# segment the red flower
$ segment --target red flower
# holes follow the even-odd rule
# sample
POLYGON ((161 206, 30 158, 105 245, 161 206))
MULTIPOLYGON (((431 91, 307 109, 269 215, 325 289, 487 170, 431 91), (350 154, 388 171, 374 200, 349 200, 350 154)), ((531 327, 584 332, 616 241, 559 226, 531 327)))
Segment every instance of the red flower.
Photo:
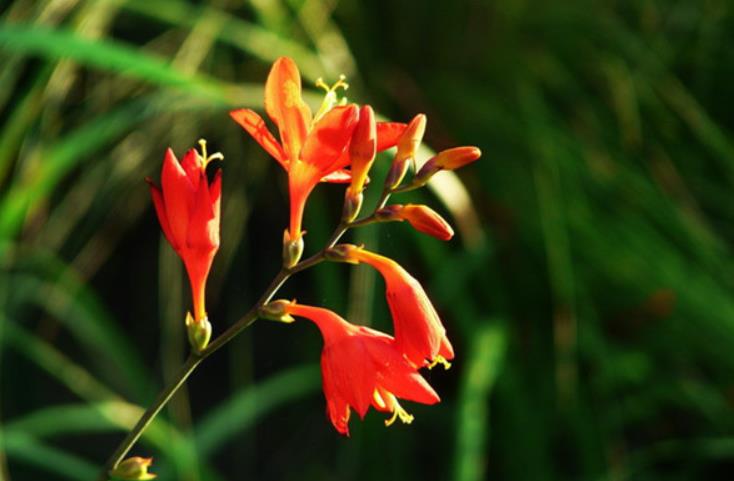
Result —
POLYGON ((386 257, 365 250, 357 246, 345 244, 336 247, 335 250, 343 261, 359 263, 364 262, 381 272, 386 284, 386 297, 393 318, 395 339, 395 344, 413 364, 419 367, 425 366, 432 367, 439 363, 448 368, 451 365, 447 361, 454 358, 454 352, 438 315, 420 283, 396 262, 386 257))
MULTIPOLYGON (((265 85, 265 110, 280 131, 280 144, 270 132, 261 117, 249 108, 230 111, 231 117, 247 131, 288 173, 291 216, 288 239, 294 241, 300 240, 303 213, 306 201, 311 191, 320 181, 346 183, 350 181, 350 172, 344 169, 350 165, 348 146, 359 117, 359 108, 355 105, 336 106, 336 88, 347 86, 342 79, 329 89, 321 108, 314 117, 302 98, 300 73, 291 58, 281 57, 273 65, 265 85)), ((377 123, 377 151, 383 150, 395 145, 406 125, 398 123, 377 123)))
POLYGON ((184 262, 191 285, 195 320, 200 321, 207 317, 205 305, 205 286, 213 259, 219 247, 221 180, 221 170, 217 171, 213 183, 209 185, 206 173, 206 166, 212 160, 221 158, 221 154, 215 154, 207 158, 205 144, 202 140, 203 157, 194 149, 189 149, 180 164, 171 149, 166 150, 162 171, 162 189, 158 188, 151 180, 147 178, 159 221, 165 237, 184 262))
POLYGON ((333 312, 327 309, 290 303, 286 308, 287 313, 312 320, 319 328, 325 341, 321 359, 323 388, 327 403, 327 412, 332 423, 341 434, 349 435, 348 424, 352 407, 362 419, 371 405, 379 411, 394 413, 386 422, 388 426, 398 419, 409 424, 414 418, 400 406, 397 397, 425 404, 433 404, 440 401, 439 396, 396 347, 393 337, 369 328, 351 324, 333 312))

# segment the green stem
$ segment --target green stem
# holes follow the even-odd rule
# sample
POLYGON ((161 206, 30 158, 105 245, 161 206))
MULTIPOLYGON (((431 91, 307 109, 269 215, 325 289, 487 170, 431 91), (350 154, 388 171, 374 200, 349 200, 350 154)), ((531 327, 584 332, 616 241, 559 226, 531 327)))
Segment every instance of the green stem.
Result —
POLYGON ((99 481, 107 481, 109 471, 115 468, 123 460, 130 450, 163 407, 165 406, 203 359, 203 357, 195 354, 191 354, 183 365, 171 384, 164 389, 158 396, 154 403, 149 407, 134 427, 112 455, 105 466, 103 473, 99 476, 99 481))
POLYGON ((145 412, 141 418, 110 458, 100 476, 98 481, 107 481, 109 477, 109 472, 117 467, 153 420, 156 416, 184 383, 189 376, 201 362, 226 344, 254 322, 257 318, 259 310, 270 301, 284 283, 294 274, 318 264, 326 260, 325 254, 327 249, 333 247, 352 225, 341 222, 323 249, 316 254, 302 261, 290 268, 282 268, 275 277, 257 302, 245 315, 208 345, 205 349, 198 353, 192 353, 170 385, 165 388, 158 396, 153 404, 145 412))

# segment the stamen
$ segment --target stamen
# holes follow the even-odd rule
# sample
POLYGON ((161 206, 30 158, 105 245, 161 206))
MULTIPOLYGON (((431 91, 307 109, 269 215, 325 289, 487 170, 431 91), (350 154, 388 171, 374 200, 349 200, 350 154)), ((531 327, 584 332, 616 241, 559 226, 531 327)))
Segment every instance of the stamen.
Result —
POLYGON ((317 79, 315 86, 326 91, 325 96, 319 109, 313 119, 312 125, 321 118, 335 106, 340 105, 346 105, 347 101, 346 96, 339 99, 337 97, 337 90, 341 88, 346 91, 349 87, 349 85, 346 81, 346 76, 342 74, 336 82, 330 87, 321 77, 317 79))
POLYGON ((373 398, 375 402, 380 409, 385 409, 387 408, 387 404, 376 388, 373 393, 373 398))
POLYGON ((402 407, 394 397, 393 402, 394 410, 392 415, 389 419, 385 421, 385 426, 389 427, 399 418, 402 423, 407 424, 411 424, 414 419, 415 418, 402 408, 402 407))
POLYGON ((435 366, 439 364, 443 365, 444 369, 447 370, 451 367, 451 363, 446 360, 443 356, 439 355, 437 355, 433 360, 427 367, 429 370, 434 368, 435 366))
POLYGON ((200 146, 201 150, 200 157, 202 161, 202 167, 201 165, 202 170, 206 170, 208 163, 215 160, 224 160, 223 153, 217 152, 211 155, 207 155, 207 143, 205 139, 200 139, 198 142, 200 146))

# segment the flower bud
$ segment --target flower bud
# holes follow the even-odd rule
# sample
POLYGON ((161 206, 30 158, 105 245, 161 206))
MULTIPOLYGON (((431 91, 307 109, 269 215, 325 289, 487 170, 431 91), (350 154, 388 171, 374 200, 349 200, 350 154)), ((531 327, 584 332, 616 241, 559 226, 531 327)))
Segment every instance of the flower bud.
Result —
POLYGON ((189 341, 192 348, 195 352, 199 353, 204 350, 207 346, 211 337, 212 331, 211 325, 206 316, 198 320, 194 319, 190 312, 187 312, 186 320, 186 324, 189 341))
POLYGON ((477 160, 481 156, 481 152, 479 148, 471 146, 464 146, 449 149, 442 151, 427 161, 417 174, 413 180, 413 184, 418 185, 424 185, 433 175, 442 170, 454 170, 464 166, 477 160))
POLYGON ((404 159, 413 158, 424 135, 427 120, 425 114, 418 114, 410 122, 398 141, 396 158, 404 159))
POLYGON ((358 123, 353 133, 349 148, 349 152, 351 164, 351 183, 349 188, 354 195, 362 192, 366 181, 368 173, 374 161, 377 148, 377 137, 376 124, 373 109, 368 105, 361 107, 358 123))
POLYGON ((415 154, 422 139, 425 131, 426 123, 426 116, 422 113, 413 118, 402 134, 398 141, 396 154, 385 182, 385 186, 388 190, 392 190, 398 187, 402 181, 407 171, 410 162, 414 160, 415 154))
POLYGON ((290 323, 294 322, 294 318, 287 311, 289 305, 294 301, 282 300, 283 299, 270 302, 259 309, 258 314, 260 318, 286 323, 290 323))
POLYGON ((114 480, 119 481, 131 481, 150 480, 156 478, 156 475, 152 473, 148 473, 148 469, 152 464, 153 458, 132 457, 122 461, 113 469, 109 472, 109 476, 114 480))
POLYGON ((452 227, 436 212, 430 208, 424 205, 406 204, 408 205, 392 205, 382 209, 386 211, 384 215, 389 218, 385 220, 407 220, 414 229, 442 240, 446 241, 452 238, 454 234, 452 227))
POLYGON ((348 188, 345 194, 345 199, 342 216, 342 220, 346 222, 352 222, 358 215, 362 205, 364 196, 361 192, 353 192, 351 188, 348 188))
POLYGON ((290 268, 296 265, 299 261, 303 253, 304 245, 303 236, 299 235, 296 239, 291 239, 289 232, 284 230, 283 249, 282 253, 283 257, 283 263, 286 268, 290 268))

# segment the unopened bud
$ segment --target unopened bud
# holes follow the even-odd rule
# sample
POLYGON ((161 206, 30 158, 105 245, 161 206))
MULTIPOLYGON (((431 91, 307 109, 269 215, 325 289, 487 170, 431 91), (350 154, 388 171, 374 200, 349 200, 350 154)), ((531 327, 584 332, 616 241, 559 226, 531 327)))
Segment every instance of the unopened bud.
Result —
POLYGON ((412 157, 400 159, 396 156, 385 180, 385 188, 390 191, 394 190, 399 186, 406 174, 412 157))
POLYGON ((122 461, 113 469, 108 474, 113 480, 120 481, 131 481, 150 480, 156 478, 156 475, 148 472, 148 468, 152 465, 153 458, 132 457, 122 461))
POLYGON ((353 192, 357 193, 361 193, 367 180, 368 173, 375 159, 377 144, 376 124, 373 109, 368 105, 361 107, 358 123, 353 133, 350 144, 349 150, 351 166, 351 175, 352 175, 350 187, 353 192))
POLYGON ((413 228, 421 232, 445 241, 450 240, 454 234, 452 227, 444 220, 442 216, 427 206, 421 205, 408 204, 404 206, 389 206, 392 207, 402 207, 394 211, 395 218, 401 220, 407 220, 413 228))
POLYGON ((415 154, 422 140, 425 131, 426 123, 426 116, 423 114, 417 114, 408 125, 400 137, 397 144, 397 151, 385 182, 385 186, 387 190, 393 190, 399 186, 406 174, 410 163, 414 161, 415 154))
POLYGON ((291 239, 289 231, 287 229, 284 233, 283 244, 283 249, 282 253, 283 257, 283 263, 286 268, 290 268, 296 265, 299 261, 303 253, 304 247, 304 243, 302 234, 295 239, 291 239))
POLYGON ((361 248, 352 244, 339 244, 330 248, 325 251, 325 258, 330 261, 343 262, 355 264, 359 263, 352 253, 361 248))
POLYGON ((422 140, 425 130, 427 121, 425 114, 418 114, 413 118, 404 131, 398 141, 396 158, 403 159, 413 158, 422 140))
POLYGON ((420 185, 424 185, 433 175, 442 170, 455 170, 475 161, 480 158, 481 152, 479 148, 471 146, 465 146, 448 149, 440 152, 426 162, 413 179, 413 184, 420 185))
POLYGON ((208 345, 212 332, 212 327, 206 316, 198 320, 194 319, 190 312, 187 312, 186 320, 186 324, 189 342, 193 350, 198 353, 204 350, 208 345))
POLYGON ((346 222, 350 222, 354 220, 360 212, 362 206, 364 195, 360 192, 353 192, 351 188, 347 188, 345 195, 342 217, 342 220, 346 222))
POLYGON ((258 312, 261 318, 286 323, 290 323, 294 322, 294 318, 289 314, 287 309, 289 305, 293 303, 293 301, 283 300, 282 299, 273 301, 261 307, 258 312))

